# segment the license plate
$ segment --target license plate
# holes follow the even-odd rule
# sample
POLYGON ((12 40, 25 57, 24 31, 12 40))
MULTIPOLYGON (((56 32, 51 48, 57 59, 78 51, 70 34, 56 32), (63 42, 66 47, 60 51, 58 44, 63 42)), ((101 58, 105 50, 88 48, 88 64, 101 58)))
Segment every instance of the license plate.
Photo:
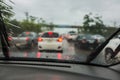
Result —
POLYGON ((48 39, 48 42, 54 41, 52 39, 48 39))

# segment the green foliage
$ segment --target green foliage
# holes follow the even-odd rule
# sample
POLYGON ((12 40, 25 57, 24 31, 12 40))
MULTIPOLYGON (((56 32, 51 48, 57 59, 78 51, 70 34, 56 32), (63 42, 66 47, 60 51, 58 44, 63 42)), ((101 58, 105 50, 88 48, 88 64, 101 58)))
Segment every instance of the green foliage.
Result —
POLYGON ((38 24, 37 23, 25 20, 21 21, 20 23, 22 31, 28 31, 41 32, 41 26, 38 24))
POLYGON ((105 25, 103 23, 103 21, 102 21, 100 16, 96 16, 92 18, 91 15, 92 17, 92 13, 88 14, 87 14, 84 16, 83 29, 84 34, 85 33, 98 34, 103 34, 104 32, 105 25))
POLYGON ((83 21, 84 30, 87 34, 88 33, 91 31, 91 27, 89 23, 94 22, 95 21, 91 18, 90 17, 87 13, 84 17, 84 23, 83 21))
POLYGON ((12 35, 16 36, 18 34, 22 32, 22 29, 21 28, 19 28, 21 25, 20 25, 20 22, 15 19, 9 21, 9 23, 7 23, 7 30, 8 30, 8 32, 11 32, 11 31, 16 34, 15 34, 12 35), (11 23, 9 24, 9 23, 11 23), (11 25, 10 24, 11 24, 11 25))
MULTIPOLYGON (((7 4, 6 4, 5 0, 0 0, 0 11, 7 21, 8 20, 15 14, 12 12, 13 7, 12 9, 12 6, 11 6, 7 4)), ((10 0, 8 1, 12 2, 10 0)))
POLYGON ((8 30, 12 30, 14 33, 18 33, 16 35, 24 31, 31 31, 39 33, 40 32, 44 31, 53 30, 53 28, 56 26, 51 22, 52 23, 47 23, 43 18, 39 18, 34 16, 29 15, 28 11, 27 13, 26 11, 25 14, 26 18, 20 21, 15 20, 17 19, 10 20, 10 23, 14 25, 21 27, 19 28, 18 28, 14 26, 8 24, 8 26, 7 24, 8 30))
POLYGON ((84 20, 83 25, 84 26, 80 29, 83 30, 80 32, 85 33, 96 34, 100 34, 106 37, 106 38, 110 36, 116 29, 117 31, 117 28, 115 27, 105 26, 101 18, 103 17, 97 15, 93 17, 92 13, 88 13, 90 14, 86 14, 83 19, 84 20))

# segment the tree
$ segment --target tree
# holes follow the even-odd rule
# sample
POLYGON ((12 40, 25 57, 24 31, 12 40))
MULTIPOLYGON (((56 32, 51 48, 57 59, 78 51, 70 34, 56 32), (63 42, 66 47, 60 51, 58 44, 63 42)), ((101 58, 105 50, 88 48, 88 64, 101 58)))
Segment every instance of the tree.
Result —
POLYGON ((85 33, 98 34, 104 34, 104 33, 105 29, 104 31, 105 26, 101 18, 103 17, 97 15, 94 17, 92 17, 92 13, 88 13, 90 14, 86 14, 84 17, 83 28, 83 32, 85 33))
POLYGON ((53 30, 55 26, 52 22, 48 23, 42 18, 40 18, 39 21, 39 25, 40 25, 42 30, 44 31, 48 30, 47 31, 51 30, 52 31, 53 30))
POLYGON ((84 30, 83 28, 84 32, 89 33, 91 31, 91 27, 90 23, 95 21, 91 18, 90 17, 91 14, 89 14, 91 13, 87 14, 84 16, 84 20, 83 24, 84 30))
POLYGON ((100 19, 103 17, 98 16, 94 17, 94 22, 95 24, 90 26, 94 27, 94 29, 92 31, 93 33, 102 34, 106 31, 103 31, 106 29, 104 24, 102 20, 100 19))
POLYGON ((12 35, 15 36, 21 33, 22 31, 21 27, 20 22, 15 19, 12 19, 12 21, 11 19, 7 25, 7 28, 8 32, 12 31, 14 33, 16 33, 12 35))
POLYGON ((19 21, 21 28, 22 31, 29 31, 40 32, 41 30, 40 26, 38 26, 40 25, 36 23, 36 21, 37 17, 29 15, 29 13, 27 12, 25 12, 25 16, 26 18, 21 21, 19 21))
POLYGON ((25 12, 26 20, 29 21, 29 13, 27 12, 25 12))
MULTIPOLYGON (((9 32, 8 26, 7 22, 8 23, 10 19, 14 14, 12 11, 13 7, 12 9, 12 6, 8 5, 5 1, 6 0, 0 0, 0 13, 3 18, 5 24, 6 24, 4 28, 5 28, 5 31, 9 32), (7 29, 6 27, 7 25, 7 29)), ((14 3, 10 0, 8 0, 12 3, 14 3)))
POLYGON ((28 14, 30 13, 26 12, 25 13, 25 19, 24 19, 21 21, 13 20, 12 23, 21 27, 21 29, 17 32, 26 31, 33 31, 38 33, 42 31, 50 30, 54 30, 52 29, 56 26, 51 22, 52 23, 47 23, 43 18, 39 18, 28 14))
POLYGON ((53 30, 55 28, 53 27, 57 27, 51 22, 47 25, 49 25, 48 28, 49 26, 49 30, 53 30))
MULTIPOLYGON (((9 20, 14 14, 12 11, 13 7, 12 9, 12 6, 11 6, 7 4, 6 4, 5 0, 0 0, 0 11, 6 20, 9 20)), ((14 3, 10 0, 8 0, 12 3, 14 3)))

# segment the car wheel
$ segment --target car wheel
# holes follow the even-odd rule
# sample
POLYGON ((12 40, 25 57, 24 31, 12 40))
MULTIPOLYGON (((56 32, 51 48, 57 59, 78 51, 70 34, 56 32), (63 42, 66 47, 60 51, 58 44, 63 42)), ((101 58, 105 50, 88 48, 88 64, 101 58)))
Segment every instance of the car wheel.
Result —
POLYGON ((34 42, 33 41, 27 45, 28 50, 29 49, 33 49, 34 47, 34 42))
POLYGON ((110 48, 106 48, 105 53, 105 61, 108 63, 112 63, 113 61, 113 59, 111 58, 113 54, 113 50, 110 48))
POLYGON ((77 45, 78 44, 74 43, 74 47, 77 47, 77 45))
POLYGON ((36 46, 36 42, 33 40, 31 43, 31 48, 34 48, 36 46))
POLYGON ((30 48, 33 48, 34 47, 34 43, 32 42, 31 41, 30 48))

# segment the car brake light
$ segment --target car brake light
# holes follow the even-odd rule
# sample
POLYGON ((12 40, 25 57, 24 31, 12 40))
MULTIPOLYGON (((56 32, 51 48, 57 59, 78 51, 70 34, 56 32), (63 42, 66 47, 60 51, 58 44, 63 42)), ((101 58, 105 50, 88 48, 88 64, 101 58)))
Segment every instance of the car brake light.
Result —
POLYGON ((8 39, 10 42, 12 39, 12 37, 9 36, 8 39))
POLYGON ((42 42, 43 40, 43 39, 39 37, 38 40, 38 42, 42 42))
POLYGON ((58 59, 62 59, 62 54, 60 53, 58 53, 57 56, 58 59))
POLYGON ((56 41, 61 42, 64 40, 62 38, 57 38, 59 39, 56 41))
POLYGON ((36 55, 37 58, 40 58, 41 57, 41 53, 39 51, 36 55))
POLYGON ((26 32, 27 35, 31 33, 30 32, 26 32))
POLYGON ((27 37, 26 40, 27 42, 29 39, 29 37, 27 37))
POLYGON ((54 33, 52 32, 48 32, 49 35, 52 35, 54 33))

